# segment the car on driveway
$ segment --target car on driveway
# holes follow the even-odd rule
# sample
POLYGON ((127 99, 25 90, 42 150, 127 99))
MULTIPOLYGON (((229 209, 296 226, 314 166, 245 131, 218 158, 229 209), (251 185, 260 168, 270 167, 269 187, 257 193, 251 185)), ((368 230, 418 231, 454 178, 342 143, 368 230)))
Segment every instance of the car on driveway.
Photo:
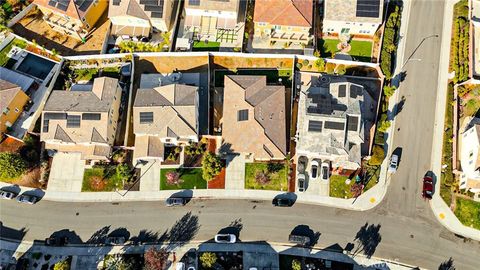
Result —
POLYGON ((300 192, 304 192, 306 189, 306 182, 305 175, 303 174, 298 174, 298 191, 300 192))
POLYGON ((319 165, 318 161, 314 160, 313 160, 311 164, 311 174, 310 178, 313 180, 314 180, 318 178, 319 170, 319 165))
POLYGON ((29 204, 33 205, 34 204, 38 201, 38 199, 37 197, 32 195, 22 194, 17 197, 16 200, 21 203, 29 204))
POLYGON ((325 162, 323 163, 322 164, 321 168, 322 176, 322 180, 328 181, 329 179, 330 166, 329 163, 325 162))
POLYGON ((272 202, 272 203, 274 206, 283 207, 289 207, 293 205, 294 203, 295 202, 291 199, 287 198, 274 198, 272 202))
POLYGON ((184 206, 186 203, 186 199, 184 198, 175 197, 171 197, 166 200, 166 205, 169 206, 184 206))
POLYGON ((110 236, 105 239, 105 244, 108 245, 122 245, 124 244, 126 240, 125 237, 119 236, 110 236))
POLYGON ((389 165, 388 170, 389 173, 395 173, 397 170, 399 158, 398 155, 394 154, 392 154, 389 165))
POLYGON ((236 241, 236 236, 233 234, 219 234, 215 235, 215 242, 218 243, 235 243, 236 241))
POLYGON ((5 199, 9 200, 13 199, 18 195, 15 193, 10 191, 2 190, 0 192, 0 197, 1 199, 5 199))
POLYGON ((422 197, 425 199, 432 199, 434 186, 433 179, 430 175, 425 175, 423 179, 422 197))

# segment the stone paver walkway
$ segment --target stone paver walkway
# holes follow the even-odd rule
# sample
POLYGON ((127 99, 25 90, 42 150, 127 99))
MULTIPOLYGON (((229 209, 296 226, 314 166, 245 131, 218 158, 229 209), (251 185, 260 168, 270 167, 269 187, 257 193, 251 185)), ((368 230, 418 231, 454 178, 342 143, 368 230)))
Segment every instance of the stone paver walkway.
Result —
POLYGON ((229 155, 227 157, 225 185, 225 189, 236 190, 243 190, 245 186, 245 157, 242 155, 229 155))

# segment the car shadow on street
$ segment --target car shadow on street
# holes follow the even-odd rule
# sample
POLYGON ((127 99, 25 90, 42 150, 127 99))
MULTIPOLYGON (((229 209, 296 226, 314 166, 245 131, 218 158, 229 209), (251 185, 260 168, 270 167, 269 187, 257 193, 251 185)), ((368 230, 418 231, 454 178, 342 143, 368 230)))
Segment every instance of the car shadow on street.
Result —
POLYGON ((185 189, 178 192, 173 193, 170 197, 171 198, 181 198, 185 199, 185 204, 189 203, 193 197, 193 191, 189 189, 185 189))

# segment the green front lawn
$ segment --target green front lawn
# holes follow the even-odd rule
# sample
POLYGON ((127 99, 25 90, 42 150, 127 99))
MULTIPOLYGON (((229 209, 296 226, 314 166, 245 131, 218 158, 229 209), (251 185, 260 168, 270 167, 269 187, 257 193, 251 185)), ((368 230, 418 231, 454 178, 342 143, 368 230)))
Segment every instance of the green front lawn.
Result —
POLYGON ((257 163, 245 163, 245 188, 248 189, 271 190, 286 191, 288 190, 287 175, 287 168, 285 165, 277 170, 272 172, 268 172, 268 163, 257 163), (267 173, 270 178, 270 182, 266 184, 262 185, 256 181, 256 175, 262 171, 267 173))
POLYGON ((87 68, 85 69, 75 69, 74 72, 75 76, 75 80, 76 82, 81 81, 90 81, 99 73, 99 69, 95 68, 87 68))
POLYGON ((456 202, 455 214, 460 221, 466 226, 472 227, 480 230, 480 202, 475 202, 475 201, 457 197, 456 202))
MULTIPOLYGON (((372 61, 371 60, 372 46, 373 46, 372 42, 366 41, 353 40, 350 42, 351 50, 347 53, 351 56, 356 60, 368 62, 372 61)), ((318 43, 319 43, 320 51, 322 57, 327 58, 331 58, 332 52, 335 53, 339 52, 337 45, 340 41, 337 39, 326 39, 324 40, 320 39, 318 43)))
POLYGON ((220 42, 216 42, 210 41, 207 43, 206 43, 203 41, 195 41, 193 45, 193 51, 219 51, 220 47, 220 42))
POLYGON ((207 181, 203 179, 202 174, 202 168, 187 169, 181 168, 179 169, 161 169, 160 174, 160 190, 166 190, 189 189, 207 189, 207 181), (169 185, 166 181, 166 172, 174 171, 178 172, 182 181, 176 185, 169 185))
POLYGON ((118 177, 115 170, 117 168, 114 166, 110 166, 106 167, 94 167, 89 169, 85 169, 84 174, 82 185, 82 191, 86 192, 107 191, 113 191, 117 189, 123 189, 123 183, 122 178, 118 177), (99 184, 94 180, 99 179, 103 179, 103 182, 99 184))
POLYGON ((337 175, 331 175, 330 178, 330 189, 329 196, 332 197, 343 198, 343 199, 347 198, 348 199, 353 197, 351 192, 350 191, 351 187, 355 182, 356 181, 352 180, 349 185, 345 184, 345 182, 348 178, 347 176, 337 175))

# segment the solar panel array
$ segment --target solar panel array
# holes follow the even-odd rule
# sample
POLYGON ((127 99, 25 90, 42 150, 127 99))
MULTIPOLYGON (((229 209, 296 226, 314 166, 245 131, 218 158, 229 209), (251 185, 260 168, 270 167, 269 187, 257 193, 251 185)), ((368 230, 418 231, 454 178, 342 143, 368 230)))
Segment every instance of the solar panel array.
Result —
POLYGON ((322 121, 318 121, 310 120, 308 124, 308 131, 315 132, 322 132, 322 121))
POLYGON ((67 114, 65 113, 44 113, 43 116, 43 132, 48 132, 49 128, 49 120, 53 119, 58 120, 62 120, 67 118, 67 114))
POLYGON ((325 121, 324 129, 340 130, 344 130, 344 123, 340 122, 325 121))
POLYGON ((149 123, 153 123, 153 112, 140 112, 140 123, 143 124, 149 123))
POLYGON ((70 0, 50 0, 48 3, 48 5, 60 10, 65 11, 69 8, 68 7, 70 0))
POLYGON ((380 1, 382 0, 357 0, 356 11, 356 17, 363 17, 378 18, 380 13, 380 1))
POLYGON ((119 6, 121 1, 122 0, 113 0, 112 3, 114 6, 119 6))
POLYGON ((332 103, 331 98, 328 97, 322 94, 313 93, 309 93, 307 98, 311 99, 311 103, 307 109, 307 113, 320 114, 330 114, 332 111, 332 103))
POLYGON ((82 120, 100 120, 101 118, 101 114, 99 113, 83 113, 82 116, 82 120))
POLYGON ((190 0, 188 1, 189 5, 194 6, 199 6, 200 4, 200 0, 190 0))
POLYGON ((78 115, 67 115, 67 120, 66 127, 69 128, 78 128, 80 127, 81 117, 78 115))

